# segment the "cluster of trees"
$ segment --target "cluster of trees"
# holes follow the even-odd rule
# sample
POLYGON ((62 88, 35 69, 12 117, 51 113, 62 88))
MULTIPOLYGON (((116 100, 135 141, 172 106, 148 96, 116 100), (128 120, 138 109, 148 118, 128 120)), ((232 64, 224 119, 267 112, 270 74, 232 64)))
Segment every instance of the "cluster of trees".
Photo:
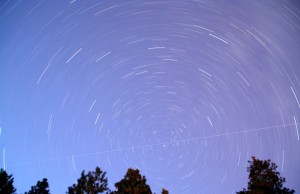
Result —
MULTIPOLYGON (((78 179, 76 184, 74 184, 68 188, 67 194, 95 194, 99 193, 116 194, 152 194, 151 188, 146 182, 146 178, 140 174, 139 169, 133 169, 129 168, 126 174, 123 179, 115 184, 116 190, 112 192, 108 187, 107 178, 105 177, 106 173, 102 171, 99 167, 96 167, 95 171, 89 172, 87 174, 83 171, 80 178, 78 179)), ((161 194, 168 194, 167 190, 163 189, 161 194)))
MULTIPOLYGON (((96 194, 100 193, 115 194, 152 194, 151 188, 146 182, 146 178, 140 174, 139 170, 129 168, 124 178, 115 184, 116 190, 112 191, 108 188, 108 181, 106 177, 106 172, 102 171, 99 167, 96 167, 95 171, 90 171, 86 174, 83 170, 77 182, 68 188, 67 194, 96 194)), ((252 161, 248 161, 250 166, 246 169, 249 173, 248 179, 249 180, 247 189, 244 189, 236 194, 295 194, 294 190, 282 186, 285 181, 285 178, 281 177, 279 172, 277 170, 277 165, 269 160, 259 160, 252 156, 252 161)), ((8 175, 5 170, 1 169, 0 174, 0 194, 15 194, 16 190, 13 185, 13 179, 12 175, 8 175)), ((42 181, 38 181, 36 185, 31 187, 31 189, 24 194, 48 194, 50 193, 48 181, 45 177, 42 181)), ((168 194, 168 190, 162 189, 162 194, 168 194)))
MULTIPOLYGON (((96 194, 100 193, 113 194, 152 194, 151 188, 146 182, 146 177, 141 175, 138 169, 129 168, 124 178, 115 184, 116 190, 113 191, 108 188, 108 180, 106 177, 106 172, 102 171, 99 167, 96 167, 95 171, 90 171, 86 173, 82 171, 81 175, 77 182, 68 188, 67 194, 96 194)), ((12 175, 8 175, 5 170, 1 169, 0 172, 0 194, 16 194, 16 189, 13 185, 14 179, 12 175)), ((42 181, 38 181, 36 185, 31 187, 31 189, 24 194, 50 194, 48 181, 45 177, 42 181)), ((162 194, 168 194, 168 190, 162 189, 162 194)))

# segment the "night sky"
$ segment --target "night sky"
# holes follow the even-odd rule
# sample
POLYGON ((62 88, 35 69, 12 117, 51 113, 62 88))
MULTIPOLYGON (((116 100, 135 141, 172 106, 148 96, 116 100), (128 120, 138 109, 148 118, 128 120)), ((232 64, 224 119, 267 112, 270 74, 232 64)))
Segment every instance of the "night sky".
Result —
POLYGON ((129 167, 139 168, 154 192, 160 192, 163 187, 174 193, 233 193, 247 186, 247 162, 254 155, 261 159, 270 159, 278 165, 278 171, 287 179, 286 186, 300 192, 300 59, 300 2, 290 0, 251 1, 243 0, 168 0, 84 1, 80 0, 54 1, 1 0, 0 5, 0 142, 1 156, 0 167, 13 175, 18 193, 26 191, 44 177, 48 178, 51 192, 55 194, 64 193, 79 177, 82 170, 94 170, 97 165, 107 173, 110 188, 124 176, 129 167))

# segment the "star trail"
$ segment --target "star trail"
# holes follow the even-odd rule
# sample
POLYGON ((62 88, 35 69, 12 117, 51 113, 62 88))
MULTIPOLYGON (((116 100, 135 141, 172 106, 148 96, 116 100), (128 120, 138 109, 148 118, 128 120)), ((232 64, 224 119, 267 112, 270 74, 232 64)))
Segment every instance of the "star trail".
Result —
POLYGON ((2 152, 0 166, 14 175, 16 192, 25 192, 41 178, 48 178, 51 193, 65 193, 83 171, 93 170, 97 165, 107 173, 110 188, 123 177, 128 167, 139 168, 154 192, 159 193, 162 187, 168 189, 170 193, 234 193, 247 186, 247 162, 253 156, 262 159, 270 159, 278 165, 278 169, 287 181, 285 185, 300 192, 300 143, 299 136, 300 114, 300 66, 299 62, 300 44, 300 5, 298 1, 220 0, 213 1, 181 0, 155 1, 151 0, 101 1, 88 0, 48 1, 4 1, 0 3, 0 145, 2 152))

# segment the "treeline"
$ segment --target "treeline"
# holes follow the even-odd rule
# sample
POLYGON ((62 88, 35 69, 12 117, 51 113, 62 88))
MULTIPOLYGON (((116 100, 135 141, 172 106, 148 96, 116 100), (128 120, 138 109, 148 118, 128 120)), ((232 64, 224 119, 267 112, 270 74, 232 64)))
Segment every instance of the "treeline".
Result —
MULTIPOLYGON (((123 179, 114 184, 116 190, 110 190, 108 187, 108 180, 106 176, 106 172, 102 171, 99 167, 96 167, 95 171, 90 171, 86 174, 83 170, 79 179, 77 179, 77 183, 74 183, 72 186, 68 187, 67 194, 96 194, 100 193, 113 194, 152 194, 151 188, 146 182, 146 177, 141 175, 138 169, 129 168, 126 173, 123 179)), ((259 160, 252 156, 252 161, 249 161, 249 166, 247 170, 249 174, 248 179, 249 180, 247 189, 244 189, 235 193, 239 194, 295 194, 294 190, 284 187, 285 178, 281 177, 279 172, 277 170, 277 165, 269 160, 259 160)), ((7 174, 6 170, 0 169, 0 194, 16 194, 16 189, 13 185, 14 179, 12 175, 7 174)), ((50 194, 48 179, 45 178, 40 181, 38 181, 36 185, 31 187, 29 191, 24 194, 50 194)), ((161 194, 169 194, 168 190, 162 189, 161 194)))
MULTIPOLYGON (((82 172, 76 183, 68 187, 67 194, 96 194, 100 193, 113 194, 152 194, 151 188, 146 182, 146 177, 141 175, 138 169, 129 168, 126 173, 123 179, 116 183, 115 184, 115 190, 110 190, 108 187, 108 180, 106 176, 106 172, 102 171, 99 167, 95 167, 95 171, 89 171, 88 173, 82 172)), ((1 169, 0 174, 0 194, 16 194, 16 189, 13 185, 14 179, 12 175, 8 175, 5 170, 1 169)), ((36 185, 31 187, 31 189, 24 194, 50 194, 49 185, 48 180, 45 178, 40 181, 38 181, 36 185)), ((162 194, 168 194, 168 190, 162 189, 162 194)))

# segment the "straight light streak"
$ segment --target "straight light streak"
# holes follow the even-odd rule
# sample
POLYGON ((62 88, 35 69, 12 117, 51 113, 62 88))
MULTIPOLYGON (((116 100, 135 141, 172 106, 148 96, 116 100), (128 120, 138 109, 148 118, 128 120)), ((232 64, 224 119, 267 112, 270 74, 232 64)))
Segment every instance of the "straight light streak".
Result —
POLYGON ((282 127, 292 126, 300 124, 300 123, 292 123, 290 124, 281 125, 269 126, 260 128, 256 128, 242 131, 238 131, 229 133, 223 133, 207 136, 198 137, 171 141, 162 142, 154 144, 142 145, 138 146, 126 147, 115 149, 106 150, 97 152, 87 153, 82 154, 74 155, 63 156, 58 158, 51 158, 46 160, 40 161, 35 161, 24 163, 20 163, 12 165, 11 166, 29 165, 32 164, 36 163, 53 161, 59 159, 67 159, 71 158, 72 160, 73 168, 77 169, 76 168, 75 163, 75 157, 83 157, 94 156, 94 155, 110 153, 115 152, 120 152, 128 150, 128 151, 132 150, 133 151, 137 149, 144 149, 148 148, 153 149, 153 147, 162 146, 166 149, 167 145, 172 145, 182 143, 188 143, 188 144, 193 141, 205 140, 205 141, 210 138, 220 137, 224 136, 231 135, 246 133, 265 130, 277 128, 282 127))
POLYGON ((165 47, 152 47, 148 48, 148 50, 162 49, 165 49, 165 47))
POLYGON ((107 153, 114 152, 118 152, 126 150, 130 150, 147 148, 151 148, 157 146, 162 146, 166 147, 167 145, 171 145, 175 143, 177 143, 184 142, 182 143, 193 141, 205 140, 211 138, 226 136, 229 134, 230 135, 246 133, 251 132, 259 131, 276 128, 282 127, 293 126, 298 124, 300 123, 290 123, 292 124, 281 125, 269 126, 260 128, 256 128, 242 131, 238 131, 229 133, 222 133, 214 135, 198 137, 193 138, 183 139, 174 141, 160 142, 162 143, 143 145, 139 146, 135 146, 123 148, 115 149, 108 150, 94 153, 89 153, 80 155, 76 155, 79 156, 77 157, 84 156, 94 155, 107 153))

